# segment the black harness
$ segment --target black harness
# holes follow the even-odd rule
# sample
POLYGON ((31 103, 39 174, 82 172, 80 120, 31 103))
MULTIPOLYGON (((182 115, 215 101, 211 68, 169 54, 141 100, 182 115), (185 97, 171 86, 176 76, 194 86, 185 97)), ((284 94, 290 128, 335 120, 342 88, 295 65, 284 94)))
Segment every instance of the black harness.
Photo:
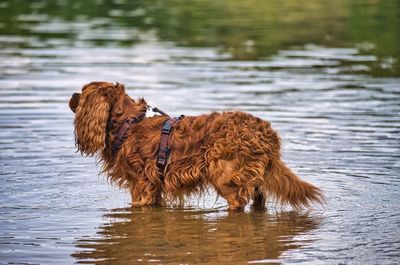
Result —
MULTIPOLYGON (((160 177, 163 181, 164 176, 164 172, 168 162, 171 150, 169 144, 169 137, 175 123, 183 119, 186 116, 182 115, 176 118, 170 118, 166 120, 163 124, 161 132, 161 136, 157 156, 157 165, 161 173, 160 177)), ((115 139, 112 145, 112 154, 114 158, 127 138, 127 134, 130 126, 138 123, 144 119, 146 115, 146 112, 144 112, 139 116, 134 118, 126 121, 121 125, 121 127, 115 135, 115 139)), ((149 105, 148 109, 150 109, 154 112, 158 112, 163 116, 170 116, 157 108, 151 108, 149 105)))
POLYGON ((170 149, 169 142, 169 138, 172 128, 173 124, 184 118, 184 115, 182 115, 177 118, 171 118, 165 121, 163 124, 161 135, 157 158, 157 165, 160 170, 160 171, 164 173, 164 171, 168 163, 169 156, 171 151, 170 149))

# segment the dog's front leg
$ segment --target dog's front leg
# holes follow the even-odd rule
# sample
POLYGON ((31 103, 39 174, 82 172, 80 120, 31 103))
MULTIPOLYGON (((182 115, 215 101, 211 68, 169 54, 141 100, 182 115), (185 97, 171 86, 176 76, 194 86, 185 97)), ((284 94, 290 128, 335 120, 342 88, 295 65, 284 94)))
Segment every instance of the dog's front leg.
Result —
POLYGON ((131 205, 134 207, 146 206, 151 205, 159 204, 161 201, 161 195, 157 188, 149 181, 143 181, 142 182, 138 182, 135 186, 130 188, 131 197, 132 201, 131 205))

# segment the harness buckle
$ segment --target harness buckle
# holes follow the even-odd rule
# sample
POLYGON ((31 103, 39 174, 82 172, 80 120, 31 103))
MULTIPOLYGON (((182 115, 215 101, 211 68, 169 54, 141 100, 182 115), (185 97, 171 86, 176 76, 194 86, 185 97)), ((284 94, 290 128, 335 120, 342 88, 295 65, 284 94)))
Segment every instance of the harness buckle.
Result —
POLYGON ((173 125, 167 122, 163 127, 162 130, 162 134, 169 134, 171 131, 171 125, 173 125))

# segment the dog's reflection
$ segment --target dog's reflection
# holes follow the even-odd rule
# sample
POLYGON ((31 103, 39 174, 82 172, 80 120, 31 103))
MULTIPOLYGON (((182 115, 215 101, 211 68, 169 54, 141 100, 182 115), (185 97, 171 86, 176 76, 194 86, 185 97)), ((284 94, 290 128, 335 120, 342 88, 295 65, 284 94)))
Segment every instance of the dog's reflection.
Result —
POLYGON ((318 227, 320 219, 304 214, 290 212, 270 214, 264 211, 258 211, 230 213, 223 211, 212 211, 182 210, 163 208, 154 208, 128 209, 116 209, 104 215, 109 221, 99 228, 96 236, 92 238, 83 238, 75 242, 78 250, 72 255, 78 263, 115 264, 132 264, 152 262, 166 264, 229 264, 246 263, 250 261, 271 260, 268 262, 278 262, 282 252, 300 247, 313 240, 296 240, 295 236, 302 235, 318 227))

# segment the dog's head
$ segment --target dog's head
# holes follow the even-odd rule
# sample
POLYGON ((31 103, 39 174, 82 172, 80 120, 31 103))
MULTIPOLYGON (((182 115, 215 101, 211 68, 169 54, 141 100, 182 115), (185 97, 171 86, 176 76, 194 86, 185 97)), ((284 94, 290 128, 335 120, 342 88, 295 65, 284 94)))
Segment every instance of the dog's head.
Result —
POLYGON ((93 155, 104 149, 106 145, 107 127, 109 120, 113 116, 124 116, 123 114, 126 110, 127 103, 134 104, 134 102, 125 92, 124 85, 117 83, 115 84, 107 82, 92 82, 83 86, 81 93, 74 93, 69 101, 69 106, 75 114, 75 120, 74 118, 76 146, 82 154, 93 155))
POLYGON ((79 105, 81 108, 87 105, 82 103, 83 102, 93 103, 93 100, 98 100, 102 99, 107 101, 112 104, 118 97, 125 94, 124 84, 115 83, 115 84, 107 82, 92 82, 83 86, 82 93, 73 93, 73 94, 69 102, 69 106, 75 114, 79 105))

